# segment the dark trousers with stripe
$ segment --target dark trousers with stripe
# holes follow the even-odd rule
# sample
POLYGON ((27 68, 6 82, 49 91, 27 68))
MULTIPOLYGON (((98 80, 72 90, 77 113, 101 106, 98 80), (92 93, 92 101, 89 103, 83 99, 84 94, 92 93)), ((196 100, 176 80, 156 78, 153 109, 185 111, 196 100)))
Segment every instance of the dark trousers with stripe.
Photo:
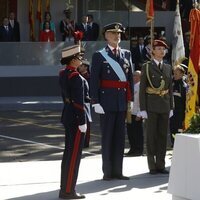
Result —
POLYGON ((136 115, 132 115, 132 123, 130 124, 127 123, 127 133, 129 141, 130 147, 130 151, 136 153, 141 153, 142 155, 143 151, 144 142, 143 129, 143 123, 142 119, 138 121, 136 121, 136 115))
POLYGON ((84 139, 84 134, 80 132, 77 125, 71 125, 67 127, 65 127, 65 149, 63 155, 61 166, 61 191, 67 193, 74 193, 78 175, 79 168, 82 152, 83 145, 84 139))
POLYGON ((100 115, 100 121, 102 136, 102 155, 103 167, 102 165, 103 172, 105 176, 117 176, 122 175, 123 156, 124 152, 125 138, 125 112, 105 112, 105 114, 100 115))

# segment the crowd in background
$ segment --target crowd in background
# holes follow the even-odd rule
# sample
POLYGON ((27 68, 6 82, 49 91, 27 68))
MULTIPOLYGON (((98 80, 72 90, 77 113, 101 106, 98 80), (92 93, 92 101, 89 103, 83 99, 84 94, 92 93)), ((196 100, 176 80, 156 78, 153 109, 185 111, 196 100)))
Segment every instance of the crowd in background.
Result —
MULTIPOLYGON (((90 14, 82 16, 82 20, 81 23, 75 23, 73 19, 72 21, 68 12, 64 11, 64 18, 60 21, 59 25, 59 29, 61 36, 60 40, 63 41, 74 41, 74 37, 76 31, 79 31, 83 33, 82 41, 95 41, 98 39, 99 35, 99 25, 93 21, 93 15, 90 14)), ((0 42, 15 42, 20 41, 20 25, 15 16, 14 12, 11 12, 9 17, 4 17, 2 24, 0 27, 0 42)), ((45 12, 44 14, 44 18, 40 25, 40 28, 38 36, 38 41, 45 42, 52 42, 56 41, 56 26, 53 20, 52 21, 51 13, 49 12, 45 12)))
MULTIPOLYGON (((56 37, 56 28, 55 22, 52 18, 51 13, 48 11, 44 13, 44 17, 41 20, 38 37, 35 41, 56 41, 56 38, 60 41, 74 41, 74 32, 79 31, 83 32, 83 36, 82 41, 95 41, 99 39, 99 32, 100 28, 98 24, 94 21, 93 17, 94 16, 90 14, 82 16, 81 22, 77 23, 71 18, 70 14, 71 14, 68 10, 64 10, 64 15, 63 19, 59 23, 59 28, 58 28, 60 36, 56 37), (46 22, 49 22, 49 26, 47 25, 45 28, 44 24, 48 24, 46 22)), ((0 42, 13 42, 20 41, 20 23, 18 22, 14 12, 10 12, 9 18, 5 16, 0 27, 0 42)), ((188 22, 190 10, 192 9, 193 5, 193 0, 180 0, 179 3, 180 7, 180 11, 182 22, 183 32, 187 32, 189 29, 189 24, 188 22)), ((175 11, 177 2, 172 0, 160 0, 155 2, 155 6, 156 5, 161 7, 156 9, 158 9, 175 11)), ((131 35, 128 26, 126 33, 122 39, 127 40, 135 36, 131 35)), ((141 35, 144 37, 146 35, 141 35)), ((139 37, 139 35, 136 36, 139 37)))

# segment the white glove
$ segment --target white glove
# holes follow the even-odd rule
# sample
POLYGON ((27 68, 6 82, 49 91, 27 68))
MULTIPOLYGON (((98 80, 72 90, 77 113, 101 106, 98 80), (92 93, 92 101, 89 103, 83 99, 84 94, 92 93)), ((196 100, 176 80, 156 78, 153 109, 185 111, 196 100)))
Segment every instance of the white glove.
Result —
POLYGON ((79 125, 78 127, 80 131, 81 132, 85 133, 87 129, 87 124, 82 124, 84 125, 79 125))
POLYGON ((148 118, 147 113, 146 111, 140 111, 140 115, 143 119, 147 119, 148 118))
POLYGON ((170 119, 173 115, 173 110, 170 110, 169 117, 170 119))
POLYGON ((133 101, 131 101, 130 104, 130 110, 133 111, 133 101))
POLYGON ((101 105, 99 104, 93 104, 92 107, 93 107, 95 112, 99 114, 105 114, 105 113, 101 105))

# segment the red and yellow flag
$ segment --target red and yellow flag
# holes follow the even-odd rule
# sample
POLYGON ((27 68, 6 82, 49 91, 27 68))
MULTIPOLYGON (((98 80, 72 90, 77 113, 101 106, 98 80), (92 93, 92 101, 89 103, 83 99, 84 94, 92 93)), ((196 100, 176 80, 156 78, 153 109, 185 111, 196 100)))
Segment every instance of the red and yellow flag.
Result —
POLYGON ((197 9, 192 9, 190 13, 190 17, 189 18, 191 27, 190 34, 190 54, 188 68, 188 85, 189 87, 187 92, 186 101, 185 125, 185 129, 187 129, 190 125, 190 121, 193 116, 197 111, 197 107, 199 106, 199 95, 198 97, 199 91, 199 85, 200 65, 200 11, 197 9))
POLYGON ((37 18, 41 24, 42 21, 42 0, 37 0, 37 18))
POLYGON ((46 0, 46 11, 50 11, 50 0, 46 0))
POLYGON ((29 0, 29 28, 30 26, 29 30, 30 28, 29 33, 30 37, 30 41, 35 41, 35 37, 34 22, 34 15, 33 4, 33 0, 29 0))
POLYGON ((146 10, 147 18, 146 22, 147 24, 151 22, 154 18, 154 9, 153 0, 147 0, 146 3, 146 10))

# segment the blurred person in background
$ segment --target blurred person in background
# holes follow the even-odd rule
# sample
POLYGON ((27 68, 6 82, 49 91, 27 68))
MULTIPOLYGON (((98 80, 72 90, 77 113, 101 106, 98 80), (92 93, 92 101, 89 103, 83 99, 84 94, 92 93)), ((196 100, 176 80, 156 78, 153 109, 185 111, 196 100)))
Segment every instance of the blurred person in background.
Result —
POLYGON ((9 18, 9 25, 12 29, 13 33, 13 41, 20 41, 20 25, 18 21, 17 21, 15 17, 15 13, 13 12, 11 12, 9 18))
POLYGON ((174 144, 174 140, 176 133, 179 133, 183 131, 184 125, 185 115, 186 101, 186 97, 187 83, 186 83, 184 75, 185 75, 185 69, 180 65, 178 65, 174 67, 173 72, 173 88, 174 106, 174 114, 170 119, 170 131, 172 148, 174 144))
POLYGON ((94 21, 93 15, 89 14, 87 15, 88 19, 88 40, 91 41, 96 41, 98 39, 99 33, 99 25, 95 22, 94 21))
POLYGON ((43 30, 40 31, 39 40, 39 41, 44 42, 51 42, 55 41, 55 36, 53 31, 51 30, 49 21, 47 21, 43 23, 43 30))
POLYGON ((55 24, 52 20, 51 13, 48 11, 47 10, 44 14, 44 19, 40 26, 40 30, 43 30, 44 28, 44 24, 47 20, 48 21, 50 25, 50 29, 54 32, 55 39, 54 39, 56 42, 56 29, 55 24))
POLYGON ((3 23, 0 27, 0 42, 12 42, 14 41, 14 37, 13 30, 9 25, 9 20, 6 16, 5 18, 4 16, 3 23))
POLYGON ((132 123, 127 123, 127 133, 129 141, 130 148, 128 152, 127 154, 126 152, 126 156, 142 156, 143 154, 144 137, 143 134, 143 120, 140 113, 139 94, 140 85, 140 81, 141 71, 137 70, 134 72, 133 73, 134 91, 134 97, 132 113, 132 123))
MULTIPOLYGON (((82 60, 82 66, 81 64, 78 68, 79 73, 84 77, 89 85, 90 85, 90 70, 89 72, 90 65, 89 61, 88 61, 85 59, 82 60)), ((88 148, 89 147, 90 139, 90 124, 92 121, 91 119, 87 118, 87 130, 85 135, 84 144, 84 148, 88 148)), ((91 112, 90 109, 91 105, 90 104, 90 99, 88 99, 87 103, 86 101, 88 111, 91 112)))
POLYGON ((60 24, 59 29, 60 27, 60 32, 62 35, 62 41, 73 41, 74 39, 74 31, 75 33, 74 21, 70 19, 70 15, 69 11, 64 11, 64 19, 60 21, 60 24))

